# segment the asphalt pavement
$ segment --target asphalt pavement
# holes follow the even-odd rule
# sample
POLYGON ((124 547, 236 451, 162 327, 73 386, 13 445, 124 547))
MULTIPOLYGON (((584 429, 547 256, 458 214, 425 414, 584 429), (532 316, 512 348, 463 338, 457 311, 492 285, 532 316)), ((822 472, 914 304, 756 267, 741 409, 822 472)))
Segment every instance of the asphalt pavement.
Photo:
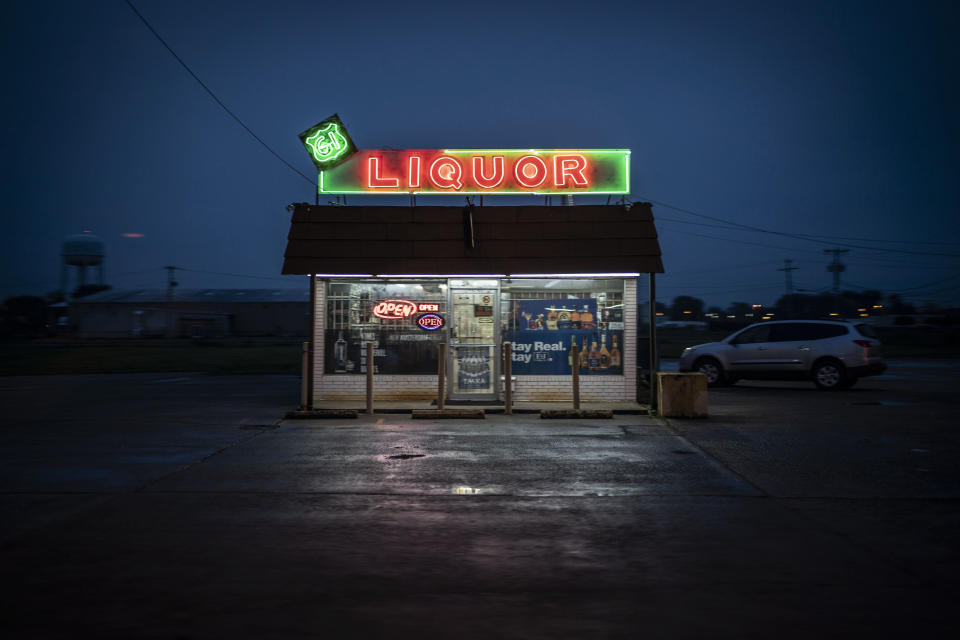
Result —
POLYGON ((435 422, 394 415, 362 416, 355 420, 279 420, 297 402, 299 380, 291 376, 210 376, 185 373, 0 378, 4 423, 0 435, 0 559, 4 578, 0 634, 16 638, 214 638, 678 638, 941 637, 957 626, 960 513, 957 361, 905 361, 847 391, 823 393, 806 383, 746 383, 710 392, 710 419, 666 420, 634 415, 588 421, 541 420, 532 415, 435 422))

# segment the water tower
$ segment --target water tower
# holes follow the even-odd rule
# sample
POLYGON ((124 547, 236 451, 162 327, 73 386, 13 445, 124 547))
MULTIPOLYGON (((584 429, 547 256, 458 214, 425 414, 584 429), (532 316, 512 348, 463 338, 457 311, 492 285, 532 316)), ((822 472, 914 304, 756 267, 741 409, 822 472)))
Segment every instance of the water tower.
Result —
POLYGON ((98 267, 97 284, 103 285, 104 281, 103 262, 105 254, 104 243, 102 239, 88 232, 79 234, 70 236, 65 239, 62 246, 61 289, 66 295, 68 283, 68 266, 76 267, 77 274, 76 279, 76 286, 79 287, 87 284, 87 267, 98 267))

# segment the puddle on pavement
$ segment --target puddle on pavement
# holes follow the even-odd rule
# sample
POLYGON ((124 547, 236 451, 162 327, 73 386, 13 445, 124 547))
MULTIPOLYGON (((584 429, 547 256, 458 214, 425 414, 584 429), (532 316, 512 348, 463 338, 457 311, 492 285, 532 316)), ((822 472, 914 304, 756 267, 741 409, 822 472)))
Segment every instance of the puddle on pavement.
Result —
POLYGON ((385 456, 385 459, 404 460, 414 458, 425 457, 426 454, 396 454, 394 455, 385 456))
POLYGON ((454 488, 453 493, 457 495, 480 495, 484 493, 488 493, 491 489, 487 489, 465 486, 459 486, 454 488))

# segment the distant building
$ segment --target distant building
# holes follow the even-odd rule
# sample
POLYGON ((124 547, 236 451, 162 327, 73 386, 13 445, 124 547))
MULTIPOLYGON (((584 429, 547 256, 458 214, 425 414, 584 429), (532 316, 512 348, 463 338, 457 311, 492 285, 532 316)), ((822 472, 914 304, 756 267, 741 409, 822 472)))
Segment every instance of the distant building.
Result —
POLYGON ((178 289, 171 295, 165 289, 108 290, 69 302, 69 322, 79 337, 153 337, 306 336, 309 328, 309 292, 303 289, 178 289))

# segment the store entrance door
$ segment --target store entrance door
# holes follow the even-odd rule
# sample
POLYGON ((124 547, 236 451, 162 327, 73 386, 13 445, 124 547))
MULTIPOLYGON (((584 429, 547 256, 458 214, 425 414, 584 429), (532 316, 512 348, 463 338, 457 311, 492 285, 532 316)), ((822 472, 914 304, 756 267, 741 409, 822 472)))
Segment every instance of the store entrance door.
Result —
POLYGON ((481 282, 465 280, 451 282, 450 293, 453 324, 451 328, 448 387, 450 400, 496 401, 499 397, 496 382, 499 378, 499 347, 500 333, 497 329, 499 314, 498 289, 494 280, 481 282))

